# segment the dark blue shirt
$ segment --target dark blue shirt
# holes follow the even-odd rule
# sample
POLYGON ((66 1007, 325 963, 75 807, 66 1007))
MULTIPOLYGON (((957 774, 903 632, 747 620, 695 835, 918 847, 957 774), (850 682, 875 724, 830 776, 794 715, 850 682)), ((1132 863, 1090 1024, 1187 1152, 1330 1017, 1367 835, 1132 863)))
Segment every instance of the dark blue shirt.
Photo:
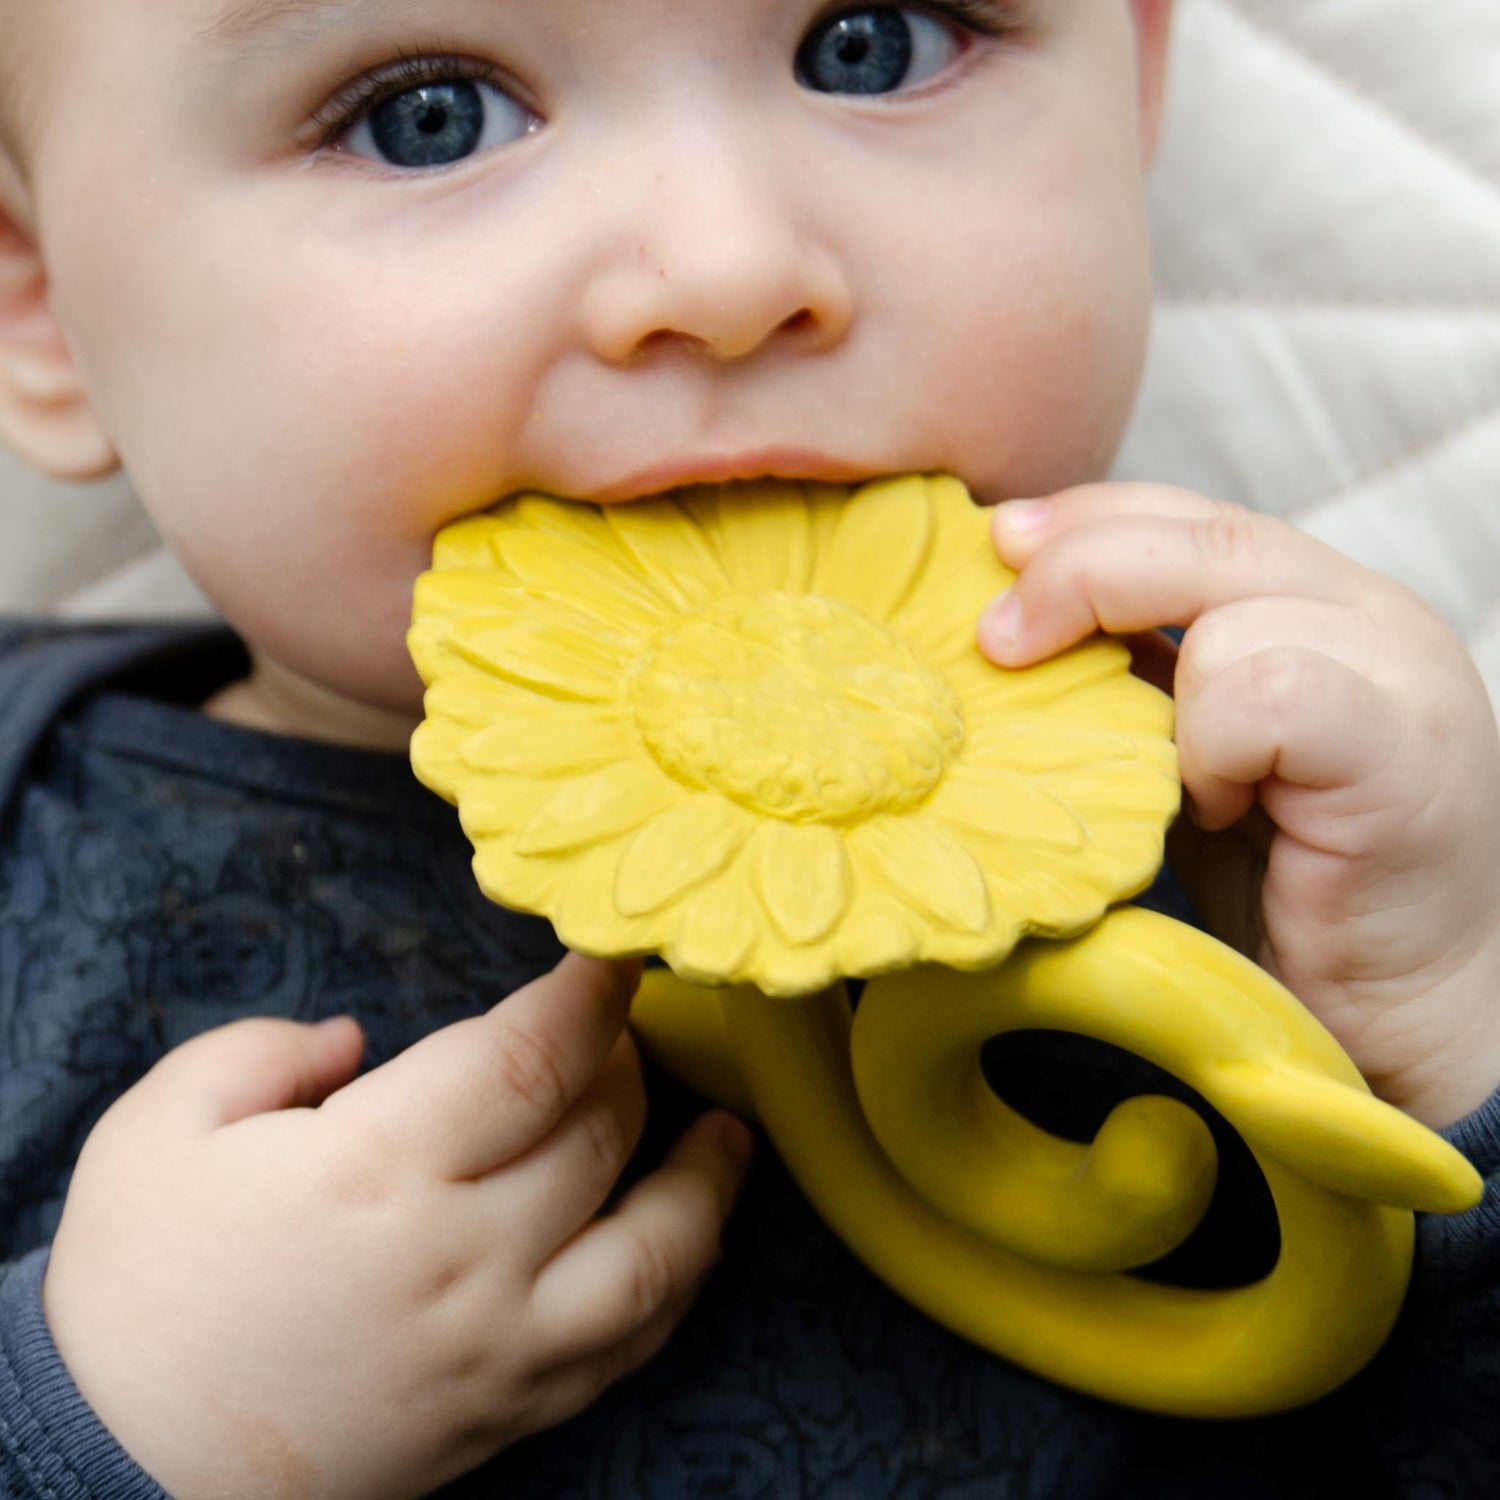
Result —
MULTIPOLYGON (((374 1067, 431 1030, 484 1009, 555 962, 559 949, 547 924, 498 910, 479 896, 453 810, 416 785, 403 758, 266 736, 204 719, 193 706, 245 669, 242 647, 224 630, 77 629, 0 624, 0 1494, 33 1497, 160 1497, 79 1396, 52 1346, 39 1300, 46 1256, 80 1147, 104 1109, 174 1045, 238 1017, 358 1015, 374 1067)), ((1420 1219, 1417 1269, 1402 1322, 1376 1362, 1343 1390, 1296 1414, 1231 1424, 1144 1416, 1065 1391, 958 1340, 884 1290, 822 1226, 768 1150, 762 1151, 727 1237, 726 1259, 668 1349, 572 1422, 522 1443, 444 1494, 455 1497, 645 1496, 663 1500, 915 1497, 1091 1500, 1095 1497, 1476 1497, 1500 1492, 1500 1100, 1447 1132, 1490 1180, 1484 1204, 1463 1217, 1420 1219)), ((1173 1273, 1202 1283, 1226 1274, 1215 1242, 1275 1254, 1233 1199, 1256 1175, 1226 1138, 1223 1200, 1173 1273)), ((1089 1119, 1064 1119, 1084 1056, 1061 1081, 1040 1055, 996 1059, 993 1073, 1038 1119, 1086 1133, 1089 1119)), ((653 1117, 633 1171, 645 1170, 699 1105, 667 1080, 652 1078, 653 1117)), ((1098 1060, 1100 1094, 1133 1086, 1118 1061, 1098 1060)))

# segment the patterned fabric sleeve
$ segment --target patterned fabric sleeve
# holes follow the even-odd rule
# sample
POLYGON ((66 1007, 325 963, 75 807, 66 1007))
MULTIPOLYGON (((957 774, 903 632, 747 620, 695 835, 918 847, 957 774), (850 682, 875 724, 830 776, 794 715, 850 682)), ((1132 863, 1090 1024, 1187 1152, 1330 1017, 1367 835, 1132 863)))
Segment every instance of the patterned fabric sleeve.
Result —
POLYGON ((1437 1500, 1493 1493, 1496 1473, 1495 1413, 1500 1410, 1500 1096, 1497 1092, 1484 1106, 1442 1133, 1469 1157, 1485 1178, 1485 1196, 1473 1210, 1456 1216, 1418 1215, 1416 1266, 1411 1290, 1385 1366, 1393 1375, 1385 1394, 1367 1414, 1372 1438, 1384 1453, 1395 1496, 1437 1500))
POLYGON ((0 1492, 9 1500, 169 1500, 164 1491, 126 1455, 81 1396, 61 1361, 46 1324, 41 1305, 41 1286, 48 1253, 41 1249, 20 1260, 0 1265, 0 1492))

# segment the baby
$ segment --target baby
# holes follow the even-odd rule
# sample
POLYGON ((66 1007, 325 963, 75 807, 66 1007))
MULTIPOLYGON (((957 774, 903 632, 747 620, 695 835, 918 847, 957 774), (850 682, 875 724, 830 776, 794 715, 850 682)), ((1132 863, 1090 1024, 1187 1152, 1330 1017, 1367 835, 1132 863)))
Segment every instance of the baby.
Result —
POLYGON ((765 1161, 708 1280, 749 1153, 744 1127, 709 1112, 615 1185, 644 1130, 644 1086, 624 1028, 633 970, 557 954, 543 924, 489 908, 473 893, 452 812, 412 785, 400 756, 421 708, 403 641, 413 585, 439 528, 525 488, 612 505, 693 481, 952 471, 995 508, 994 543, 1021 580, 977 622, 982 649, 1001 665, 1033 663, 1091 632, 1187 627, 1174 677, 1189 811, 1179 868, 1208 924, 1271 968, 1335 1033, 1378 1093, 1453 1138, 1487 1174, 1500 1167, 1500 748, 1485 693, 1459 644, 1416 597, 1279 523, 1177 490, 1101 484, 1132 406, 1147 334, 1149 283, 1142 180, 1161 101, 1171 0, 928 0, 918 5, 761 0, 0 0, 0 437, 45 472, 80 479, 124 465, 159 529, 237 633, 7 631, 0 663, 0 1016, 5 1225, 0 1290, 0 1489, 35 1496, 401 1497, 425 1494, 473 1470, 472 1495, 1479 1494, 1493 1487, 1500 1305, 1494 1208, 1427 1224, 1407 1322, 1370 1371, 1307 1414, 1242 1424, 1184 1424, 1102 1406, 1019 1371, 938 1330, 867 1278, 765 1161))

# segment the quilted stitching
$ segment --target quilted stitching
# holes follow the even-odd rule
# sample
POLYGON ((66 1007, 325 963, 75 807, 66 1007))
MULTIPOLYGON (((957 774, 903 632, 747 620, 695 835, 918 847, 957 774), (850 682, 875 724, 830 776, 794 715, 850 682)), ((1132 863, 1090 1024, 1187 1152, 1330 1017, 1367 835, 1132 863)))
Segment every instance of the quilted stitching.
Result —
POLYGON ((1483 177, 1488 187, 1500 194, 1500 143, 1493 141, 1494 48, 1500 41, 1500 12, 1486 0, 1426 0, 1418 13, 1407 0, 1190 0, 1221 5, 1322 73, 1330 84, 1383 113, 1448 164, 1483 177), (1437 36, 1437 54, 1424 59, 1422 51, 1437 36), (1434 75, 1442 77, 1442 88, 1433 87, 1434 75))
POLYGON ((1406 0, 1220 0, 1300 52, 1334 79, 1392 114, 1433 148, 1463 162, 1500 189, 1500 136, 1494 128, 1496 83, 1495 58, 1500 15, 1492 0, 1425 0, 1416 8, 1406 0))
POLYGON ((1492 106, 1500 70, 1500 7, 1491 0, 1432 0, 1415 10, 1404 0, 1180 0, 1173 91, 1151 200, 1158 246, 1159 315, 1141 404, 1117 467, 1122 476, 1162 478, 1278 513, 1418 589, 1468 638, 1493 688, 1500 689, 1500 114, 1492 106))

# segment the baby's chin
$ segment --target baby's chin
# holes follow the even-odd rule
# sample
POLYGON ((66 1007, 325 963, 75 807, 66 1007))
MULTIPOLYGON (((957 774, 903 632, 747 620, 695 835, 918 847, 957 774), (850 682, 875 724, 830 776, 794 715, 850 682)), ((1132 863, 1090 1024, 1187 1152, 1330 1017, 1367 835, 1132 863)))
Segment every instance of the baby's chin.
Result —
POLYGON ((371 663, 361 663, 355 679, 343 679, 324 668, 322 673, 331 683, 288 667, 252 645, 250 674, 220 690, 200 707, 207 716, 254 731, 363 749, 404 753, 422 713, 422 685, 405 654, 386 671, 377 671, 371 663))

